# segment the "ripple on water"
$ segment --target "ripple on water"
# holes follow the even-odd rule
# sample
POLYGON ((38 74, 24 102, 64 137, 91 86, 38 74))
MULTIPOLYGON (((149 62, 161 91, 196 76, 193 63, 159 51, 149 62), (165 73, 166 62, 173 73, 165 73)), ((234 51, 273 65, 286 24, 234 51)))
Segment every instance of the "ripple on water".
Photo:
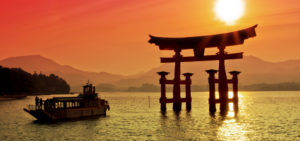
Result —
MULTIPOLYGON (((178 115, 171 111, 172 104, 167 105, 168 110, 165 115, 160 113, 159 97, 159 93, 104 93, 100 95, 109 101, 111 109, 106 117, 79 121, 63 122, 48 124, 42 124, 34 122, 34 118, 29 115, 22 110, 25 105, 34 103, 34 97, 29 97, 25 99, 13 101, 0 101, 0 140, 98 140, 300 140, 300 112, 300 92, 241 92, 240 103, 240 109, 238 114, 231 112, 224 118, 218 114, 214 117, 210 117, 208 111, 208 98, 207 93, 192 93, 193 102, 192 105, 192 111, 188 113, 183 109, 178 115), (150 108, 148 97, 150 95, 150 108)), ((40 96, 44 98, 53 96, 40 96)))

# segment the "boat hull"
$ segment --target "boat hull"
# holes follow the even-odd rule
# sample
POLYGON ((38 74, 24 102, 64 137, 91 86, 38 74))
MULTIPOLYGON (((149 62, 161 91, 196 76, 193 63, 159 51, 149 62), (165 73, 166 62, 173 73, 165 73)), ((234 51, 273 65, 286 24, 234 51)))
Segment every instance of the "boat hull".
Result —
POLYGON ((92 117, 99 116, 105 116, 108 108, 105 104, 104 106, 98 107, 79 108, 66 109, 62 109, 48 110, 50 111, 44 110, 31 110, 24 108, 24 111, 28 112, 30 114, 38 120, 41 121, 50 121, 67 120, 76 119, 92 117))

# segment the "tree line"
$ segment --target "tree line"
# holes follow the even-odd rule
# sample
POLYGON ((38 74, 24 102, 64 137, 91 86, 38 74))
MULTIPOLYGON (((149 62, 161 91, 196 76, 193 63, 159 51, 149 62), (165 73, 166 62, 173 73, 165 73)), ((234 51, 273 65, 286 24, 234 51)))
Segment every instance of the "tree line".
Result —
POLYGON ((7 68, 0 66, 0 95, 3 94, 46 94, 69 93, 70 89, 70 87, 65 80, 53 74, 47 75, 41 73, 37 74, 37 73, 32 74, 25 71, 19 68, 7 68))
MULTIPOLYGON (((244 85, 240 84, 239 86, 239 90, 242 91, 300 91, 300 83, 292 82, 283 82, 285 83, 267 84, 264 83, 258 84, 244 85)), ((112 84, 107 84, 101 83, 103 84, 99 84, 96 86, 98 91, 105 92, 160 92, 160 85, 151 84, 147 83, 143 84, 140 86, 133 86, 126 88, 119 88, 116 86, 112 84)), ((191 90, 195 92, 199 92, 208 91, 209 89, 208 83, 207 85, 191 85, 191 90)), ((173 90, 173 86, 171 85, 167 85, 166 90, 168 92, 172 92, 173 90)), ((183 84, 181 87, 181 91, 185 91, 185 87, 183 84)), ((233 89, 232 88, 232 85, 228 84, 229 90, 233 89)), ((218 89, 216 84, 216 90, 218 89)))

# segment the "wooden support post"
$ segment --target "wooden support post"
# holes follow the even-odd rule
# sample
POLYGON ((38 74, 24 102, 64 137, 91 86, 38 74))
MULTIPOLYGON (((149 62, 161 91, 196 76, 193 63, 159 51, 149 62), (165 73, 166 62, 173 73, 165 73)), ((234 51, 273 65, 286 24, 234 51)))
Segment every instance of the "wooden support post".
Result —
POLYGON ((161 111, 166 111, 166 98, 167 100, 166 95, 166 75, 170 74, 168 73, 170 72, 166 72, 162 71, 163 72, 159 72, 157 73, 161 76, 160 80, 161 88, 161 96, 160 100, 161 106, 161 111))
POLYGON ((192 77, 193 73, 185 73, 183 74, 186 78, 186 107, 187 111, 190 111, 191 109, 191 100, 192 102, 191 95, 191 85, 192 81, 191 80, 191 75, 192 77))
POLYGON ((211 114, 214 114, 216 111, 216 107, 215 92, 215 73, 219 72, 218 71, 213 69, 209 70, 206 70, 206 71, 209 75, 208 81, 209 83, 209 110, 211 114))
POLYGON ((240 72, 238 71, 231 71, 230 74, 232 75, 232 79, 233 83, 232 81, 233 87, 233 96, 234 110, 237 111, 238 109, 238 100, 239 102, 238 93, 238 74, 240 74, 240 72))
POLYGON ((229 107, 228 102, 228 86, 226 73, 225 68, 225 58, 224 60, 225 53, 224 48, 225 50, 225 46, 222 46, 218 47, 219 51, 218 55, 219 55, 219 87, 218 86, 219 90, 220 106, 220 112, 223 116, 224 115, 228 112, 229 107))
POLYGON ((177 49, 176 51, 175 49, 175 57, 174 55, 175 61, 175 69, 174 78, 173 95, 173 100, 174 98, 173 106, 173 110, 176 111, 180 111, 181 109, 181 102, 180 98, 181 100, 180 93, 180 76, 181 72, 180 74, 181 60, 180 62, 181 57, 182 57, 180 53, 181 51, 181 49, 177 49))

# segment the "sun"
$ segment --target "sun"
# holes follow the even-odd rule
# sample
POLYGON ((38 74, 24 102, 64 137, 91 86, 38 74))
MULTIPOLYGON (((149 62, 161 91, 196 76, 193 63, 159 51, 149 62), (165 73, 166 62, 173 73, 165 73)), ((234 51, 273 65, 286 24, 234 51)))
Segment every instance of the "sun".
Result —
POLYGON ((216 1, 214 9, 215 13, 217 18, 222 21, 229 25, 234 25, 236 20, 237 20, 242 16, 244 12, 245 6, 244 0, 216 0, 216 1))

